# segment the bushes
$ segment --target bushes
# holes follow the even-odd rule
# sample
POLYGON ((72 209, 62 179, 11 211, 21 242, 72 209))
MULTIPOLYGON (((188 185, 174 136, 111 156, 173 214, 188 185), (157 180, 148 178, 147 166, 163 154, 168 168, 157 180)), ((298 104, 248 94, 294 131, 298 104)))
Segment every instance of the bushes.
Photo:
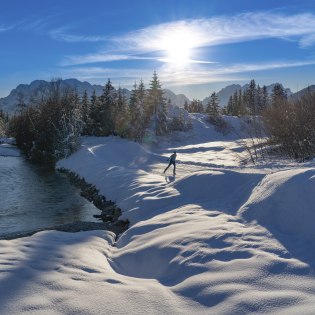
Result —
POLYGON ((79 144, 79 140, 83 125, 82 120, 82 116, 78 98, 75 92, 70 90, 61 90, 58 81, 52 81, 49 92, 45 91, 40 98, 33 100, 32 104, 27 107, 23 108, 19 115, 13 117, 10 122, 9 129, 11 135, 16 138, 17 145, 25 152, 28 158, 36 162, 50 164, 54 164, 56 160, 67 156, 75 151, 79 144))
POLYGON ((276 105, 266 109, 263 114, 263 119, 267 130, 270 135, 271 144, 277 144, 281 151, 299 161, 304 161, 315 156, 315 93, 308 93, 296 101, 290 101, 284 100, 276 105))

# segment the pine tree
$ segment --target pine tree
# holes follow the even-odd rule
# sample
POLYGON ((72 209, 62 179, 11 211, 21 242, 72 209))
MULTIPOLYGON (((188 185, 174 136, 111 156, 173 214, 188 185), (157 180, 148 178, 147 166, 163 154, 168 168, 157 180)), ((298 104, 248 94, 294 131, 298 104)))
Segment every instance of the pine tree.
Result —
POLYGON ((197 99, 193 99, 189 105, 188 106, 188 112, 195 113, 203 113, 204 111, 204 109, 201 101, 197 99))
POLYGON ((100 98, 101 108, 100 114, 101 118, 101 135, 106 136, 112 134, 114 134, 115 128, 115 118, 116 113, 115 104, 116 95, 115 90, 109 78, 104 88, 103 93, 100 98))
POLYGON ((285 91, 282 85, 278 83, 276 83, 273 88, 271 96, 271 102, 272 106, 277 106, 281 104, 285 101, 287 100, 287 96, 285 91))
POLYGON ((251 80, 249 84, 249 88, 247 90, 247 98, 249 113, 252 115, 256 115, 257 109, 256 107, 257 93, 255 80, 251 80))
POLYGON ((155 135, 161 135, 166 133, 167 129, 167 109, 165 100, 163 96, 163 91, 159 80, 156 71, 154 71, 152 79, 150 83, 150 88, 148 94, 148 113, 150 117, 153 113, 153 118, 155 133, 155 135))
POLYGON ((114 118, 115 116, 114 129, 114 134, 121 135, 119 136, 125 137, 127 134, 127 130, 129 118, 129 114, 127 102, 127 99, 122 89, 119 87, 117 95, 114 118))
POLYGON ((84 125, 83 130, 83 134, 89 135, 90 133, 90 105, 87 92, 85 89, 81 102, 82 118, 84 125))
POLYGON ((263 93, 262 105, 263 109, 266 109, 269 104, 269 93, 268 95, 267 87, 264 85, 262 89, 263 90, 262 94, 263 93))
POLYGON ((145 130, 148 126, 150 122, 151 115, 152 115, 149 111, 146 106, 146 90, 143 81, 141 80, 138 86, 135 82, 134 88, 131 93, 130 101, 129 105, 130 113, 130 117, 129 136, 133 139, 137 141, 141 142, 145 134, 145 130))
POLYGON ((213 92, 210 97, 208 103, 207 102, 206 113, 208 114, 209 118, 214 118, 218 116, 219 114, 219 102, 217 94, 214 92, 213 92))
POLYGON ((92 135, 100 135, 102 123, 101 122, 101 107, 99 99, 96 95, 95 89, 90 99, 90 103, 89 122, 89 134, 92 135))
POLYGON ((226 114, 229 115, 233 115, 234 111, 233 101, 233 97, 232 94, 229 98, 229 100, 226 107, 226 114))
POLYGON ((187 101, 188 100, 185 100, 184 105, 184 109, 189 112, 189 105, 187 101))

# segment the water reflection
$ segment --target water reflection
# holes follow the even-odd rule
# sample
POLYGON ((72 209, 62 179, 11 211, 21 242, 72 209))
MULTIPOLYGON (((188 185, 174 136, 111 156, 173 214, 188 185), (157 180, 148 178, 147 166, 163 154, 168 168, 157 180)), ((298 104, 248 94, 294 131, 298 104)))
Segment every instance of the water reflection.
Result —
POLYGON ((6 157, 0 156, 0 237, 4 235, 19 232, 29 231, 61 224, 77 221, 95 221, 92 214, 99 214, 99 211, 89 202, 80 196, 77 188, 70 184, 65 175, 40 167, 30 164, 21 157, 6 157))

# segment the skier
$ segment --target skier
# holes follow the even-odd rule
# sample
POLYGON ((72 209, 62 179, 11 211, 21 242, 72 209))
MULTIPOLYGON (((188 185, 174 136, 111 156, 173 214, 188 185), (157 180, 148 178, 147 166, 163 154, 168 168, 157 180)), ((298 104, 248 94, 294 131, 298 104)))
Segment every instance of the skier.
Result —
POLYGON ((170 166, 172 165, 174 166, 173 173, 174 177, 176 174, 176 157, 177 155, 175 150, 174 153, 168 158, 169 164, 165 169, 163 173, 164 175, 165 173, 170 166))

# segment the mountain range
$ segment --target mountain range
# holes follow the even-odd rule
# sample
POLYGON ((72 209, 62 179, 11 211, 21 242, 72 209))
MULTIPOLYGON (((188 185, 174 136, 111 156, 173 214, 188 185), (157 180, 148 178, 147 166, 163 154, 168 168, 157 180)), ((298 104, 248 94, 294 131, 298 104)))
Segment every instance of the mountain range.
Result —
MULTIPOLYGON (((18 104, 28 104, 33 96, 48 88, 50 82, 42 80, 36 80, 28 84, 21 84, 11 91, 7 97, 0 98, 0 108, 5 112, 12 114, 16 111, 18 104)), ((90 97, 94 91, 98 96, 102 94, 104 86, 95 84, 93 85, 86 81, 82 82, 76 79, 67 79, 63 80, 60 80, 60 88, 69 88, 74 89, 78 92, 79 96, 83 95, 85 90, 90 97)), ((232 84, 223 88, 217 93, 219 101, 221 107, 227 105, 230 96, 239 90, 244 90, 248 87, 248 83, 242 86, 238 84, 232 84)), ((176 94, 168 89, 163 89, 165 98, 170 100, 172 104, 180 107, 184 106, 185 102, 189 102, 192 101, 183 94, 176 94)), ((308 90, 315 91, 315 84, 306 89, 301 90, 296 93, 292 93, 290 89, 286 88, 285 90, 288 96, 294 99, 300 97, 308 90)), ((131 93, 128 89, 122 89, 128 99, 131 93)), ((266 87, 270 95, 275 83, 266 87)), ((209 97, 207 97, 202 100, 203 105, 207 104, 209 97)))

